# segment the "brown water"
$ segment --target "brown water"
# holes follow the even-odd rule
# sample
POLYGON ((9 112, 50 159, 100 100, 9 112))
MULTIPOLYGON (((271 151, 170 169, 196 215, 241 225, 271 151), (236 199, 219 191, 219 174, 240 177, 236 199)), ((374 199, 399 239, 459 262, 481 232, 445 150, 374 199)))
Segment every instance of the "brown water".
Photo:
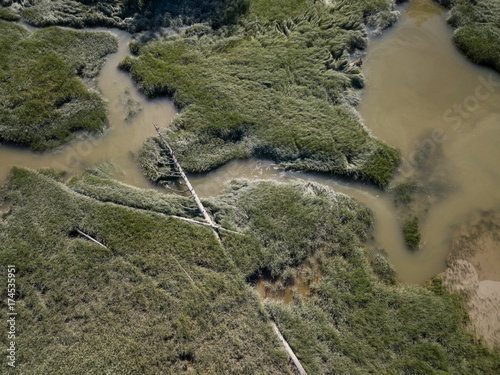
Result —
POLYGON ((367 80, 367 86, 359 109, 367 125, 377 137, 400 149, 404 158, 403 177, 413 177, 425 187, 432 201, 422 223, 423 247, 409 264, 397 269, 401 278, 410 281, 422 281, 444 269, 446 256, 450 249, 450 240, 453 229, 479 210, 497 209, 500 205, 500 147, 500 75, 488 69, 476 66, 465 59, 451 42, 452 30, 445 23, 445 13, 437 6, 428 0, 412 1, 402 13, 401 20, 395 28, 379 39, 371 41, 364 67, 367 80))
POLYGON ((98 79, 98 88, 108 102, 108 111, 109 127, 100 135, 79 134, 73 141, 50 152, 36 153, 24 148, 7 145, 0 145, 0 183, 4 181, 12 166, 20 166, 34 169, 51 167, 67 170, 69 175, 79 174, 87 168, 98 165, 105 161, 111 161, 124 172, 114 177, 127 183, 142 187, 153 187, 143 176, 138 165, 134 160, 131 153, 137 151, 146 139, 156 133, 152 125, 153 121, 165 127, 177 113, 171 100, 167 99, 148 100, 137 91, 128 74, 118 70, 116 65, 129 53, 128 43, 131 39, 130 34, 119 30, 111 30, 119 39, 119 48, 118 52, 109 56, 103 67, 98 79))
MULTIPOLYGON (((410 252, 405 248, 397 211, 386 194, 372 187, 320 175, 280 171, 272 163, 256 160, 234 161, 204 176, 191 176, 194 187, 201 196, 217 195, 229 180, 235 178, 264 179, 287 181, 299 178, 323 183, 364 203, 374 211, 376 217, 375 246, 385 249, 401 280, 410 283, 421 283, 444 269, 446 256, 450 249, 452 230, 479 210, 500 208, 500 166, 500 151, 496 144, 500 137, 500 81, 499 75, 469 63, 451 43, 452 30, 446 25, 444 12, 429 0, 417 0, 401 10, 402 16, 396 26, 378 38, 371 40, 363 66, 367 83, 359 109, 366 124, 376 136, 401 150, 404 162, 399 180, 414 178, 426 188, 426 194, 420 203, 423 246, 418 252, 410 252)), ((168 99, 146 100, 135 88, 128 75, 117 70, 116 65, 128 52, 127 46, 130 36, 122 31, 113 31, 120 37, 120 50, 108 59, 99 78, 99 88, 108 101, 110 125, 102 136, 81 135, 71 143, 54 151, 41 154, 10 146, 0 146, 0 182, 14 165, 32 168, 52 167, 63 168, 73 175, 107 160, 111 160, 125 172, 116 178, 136 186, 150 187, 130 154, 138 149, 146 138, 154 134, 153 121, 165 127, 175 115, 175 108, 168 99), (129 118, 129 110, 141 107, 140 111, 129 118)), ((295 289, 307 291, 299 282, 295 289)))
POLYGON ((372 209, 376 216, 375 241, 377 247, 385 249, 401 280, 410 283, 422 283, 446 268, 446 257, 450 250, 453 230, 480 210, 500 208, 500 148, 496 145, 500 139, 500 76, 489 69, 479 67, 467 61, 451 42, 452 30, 446 23, 444 11, 429 0, 417 0, 402 8, 400 21, 380 37, 370 41, 363 67, 366 78, 366 85, 359 110, 366 124, 375 136, 400 149, 404 160, 401 172, 396 178, 396 182, 411 178, 424 187, 425 193, 420 199, 420 223, 422 235, 422 247, 414 253, 406 249, 396 211, 389 197, 383 192, 360 184, 341 182, 326 176, 298 173, 285 173, 275 168, 271 163, 250 161, 235 161, 217 171, 195 179, 198 191, 205 195, 213 195, 221 189, 224 182, 232 178, 271 179, 283 181, 298 178, 317 181, 352 196, 372 209))

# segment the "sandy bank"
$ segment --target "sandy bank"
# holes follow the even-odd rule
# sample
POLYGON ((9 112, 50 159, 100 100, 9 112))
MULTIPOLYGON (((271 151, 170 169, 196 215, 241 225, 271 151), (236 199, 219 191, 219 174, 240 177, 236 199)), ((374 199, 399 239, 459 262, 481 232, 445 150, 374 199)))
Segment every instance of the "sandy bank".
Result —
POLYGON ((471 330, 479 337, 483 338, 486 345, 492 348, 500 345, 500 269, 498 265, 500 261, 500 213, 489 211, 478 214, 456 231, 448 261, 448 268, 442 275, 446 284, 451 291, 462 291, 466 293, 466 307, 470 317, 469 325, 471 330))

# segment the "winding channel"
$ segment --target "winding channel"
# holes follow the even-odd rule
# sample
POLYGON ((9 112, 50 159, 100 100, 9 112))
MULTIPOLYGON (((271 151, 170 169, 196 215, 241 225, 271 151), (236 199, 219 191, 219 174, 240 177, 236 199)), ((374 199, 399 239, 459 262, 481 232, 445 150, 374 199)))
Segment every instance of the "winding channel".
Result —
MULTIPOLYGON (((322 175, 282 171, 270 162, 255 159, 234 161, 206 175, 189 176, 200 197, 217 195, 229 180, 236 178, 287 180, 300 179, 320 182, 357 199, 372 209, 376 218, 373 246, 386 251, 401 280, 406 283, 421 283, 445 269, 453 231, 470 216, 482 210, 496 210, 500 208, 500 149, 497 144, 500 139, 500 76, 489 69, 479 67, 467 61, 451 42, 452 30, 446 23, 444 11, 429 0, 415 0, 401 10, 401 17, 397 24, 381 36, 371 38, 363 65, 366 83, 359 111, 365 123, 375 136, 400 149, 404 162, 395 182, 410 178, 424 186, 425 195, 417 202, 421 207, 422 248, 412 253, 405 247, 397 210, 388 194, 370 186, 322 175)), ((108 102, 110 127, 101 135, 79 134, 72 142, 51 152, 36 153, 22 148, 0 145, 0 183, 4 180, 13 165, 31 168, 53 167, 67 169, 69 175, 81 174, 85 169, 110 160, 124 171, 114 178, 139 187, 159 189, 145 179, 133 157, 146 138, 155 135, 152 121, 166 127, 177 112, 170 99, 150 100, 137 91, 129 75, 118 70, 116 66, 128 53, 129 33, 112 29, 119 39, 119 51, 108 58, 98 78, 98 88, 108 102)))

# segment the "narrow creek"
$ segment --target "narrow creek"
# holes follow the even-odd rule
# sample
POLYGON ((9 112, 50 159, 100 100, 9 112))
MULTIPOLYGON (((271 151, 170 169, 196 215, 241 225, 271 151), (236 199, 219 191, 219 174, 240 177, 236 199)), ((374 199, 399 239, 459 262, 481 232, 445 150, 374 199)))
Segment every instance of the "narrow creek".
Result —
MULTIPOLYGON (((60 168, 68 171, 68 175, 80 174, 86 169, 107 161, 113 162, 124 172, 114 177, 129 184, 141 187, 154 188, 144 177, 138 165, 133 159, 131 152, 137 151, 146 139, 156 134, 151 122, 157 122, 167 125, 177 113, 172 101, 164 98, 149 100, 136 89, 129 75, 117 69, 118 63, 129 54, 128 44, 131 39, 130 34, 124 31, 113 29, 111 30, 119 39, 119 48, 117 52, 109 56, 104 65, 98 78, 98 88, 108 103, 108 113, 109 127, 105 129, 102 135, 79 134, 71 142, 52 151, 40 153, 31 151, 25 148, 8 145, 1 145, 0 150, 0 182, 4 181, 12 166, 28 167, 32 169, 47 168, 60 168)), ((92 30, 108 30, 103 28, 97 28, 92 30)))
MULTIPOLYGON (((200 197, 217 195, 228 181, 235 178, 289 180, 302 179, 320 182, 357 199, 372 209, 375 215, 374 247, 385 249, 402 283, 421 283, 444 270, 453 229, 463 223, 467 217, 481 210, 499 209, 500 203, 500 149, 495 145, 500 136, 500 76, 490 70, 476 66, 465 59, 451 42, 452 29, 446 24, 444 11, 429 0, 415 0, 401 10, 401 17, 397 24, 381 36, 371 39, 363 65, 366 78, 366 85, 359 110, 366 124, 375 136, 400 149, 404 160, 402 171, 396 180, 414 179, 425 188, 426 195, 420 198, 423 246, 414 253, 405 247, 397 210, 388 194, 370 186, 329 176, 279 170, 271 162, 259 160, 236 160, 206 175, 189 176, 200 197)), ((108 160, 112 161, 124 172, 114 178, 139 187, 156 188, 145 179, 131 154, 139 149, 145 139, 155 134, 152 121, 166 127, 177 112, 169 99, 148 100, 137 91, 129 76, 115 67, 128 53, 129 33, 117 30, 111 30, 120 38, 119 51, 108 58, 98 79, 99 89, 108 102, 110 127, 101 135, 79 134, 72 142, 53 151, 38 153, 12 146, 0 145, 0 183, 14 165, 32 168, 54 167, 65 169, 72 175, 108 160)), ((294 285, 299 289, 307 291, 307 287, 294 285)))

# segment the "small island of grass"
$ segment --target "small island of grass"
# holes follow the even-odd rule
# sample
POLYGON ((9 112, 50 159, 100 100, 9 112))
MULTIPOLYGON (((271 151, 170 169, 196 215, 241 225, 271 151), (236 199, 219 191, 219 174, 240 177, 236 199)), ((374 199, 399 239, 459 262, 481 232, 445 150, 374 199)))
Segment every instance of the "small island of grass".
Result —
POLYGON ((89 91, 81 79, 91 79, 97 75, 106 55, 117 50, 117 40, 112 34, 104 32, 74 31, 53 27, 32 32, 16 24, 0 21, 0 110, 0 140, 31 147, 36 150, 52 148, 67 141, 75 130, 97 131, 102 129, 107 121, 105 102, 97 92, 89 91))
MULTIPOLYGON (((214 22, 194 25, 175 35, 167 35, 147 41, 132 43, 131 48, 138 57, 127 57, 119 66, 128 71, 140 89, 150 97, 171 95, 181 111, 165 134, 183 167, 188 172, 206 172, 236 158, 261 157, 272 159, 287 168, 315 172, 330 173, 367 181, 382 187, 387 184, 399 162, 398 151, 374 138, 363 124, 354 107, 358 102, 359 89, 363 87, 364 81, 360 68, 351 60, 350 54, 367 46, 366 25, 383 28, 396 20, 392 1, 337 2, 331 3, 303 1, 272 3, 254 0, 222 26, 214 22)), ((139 158, 148 176, 153 179, 163 167, 160 145, 153 139, 146 143, 139 158), (150 160, 158 160, 155 166, 150 160)))

